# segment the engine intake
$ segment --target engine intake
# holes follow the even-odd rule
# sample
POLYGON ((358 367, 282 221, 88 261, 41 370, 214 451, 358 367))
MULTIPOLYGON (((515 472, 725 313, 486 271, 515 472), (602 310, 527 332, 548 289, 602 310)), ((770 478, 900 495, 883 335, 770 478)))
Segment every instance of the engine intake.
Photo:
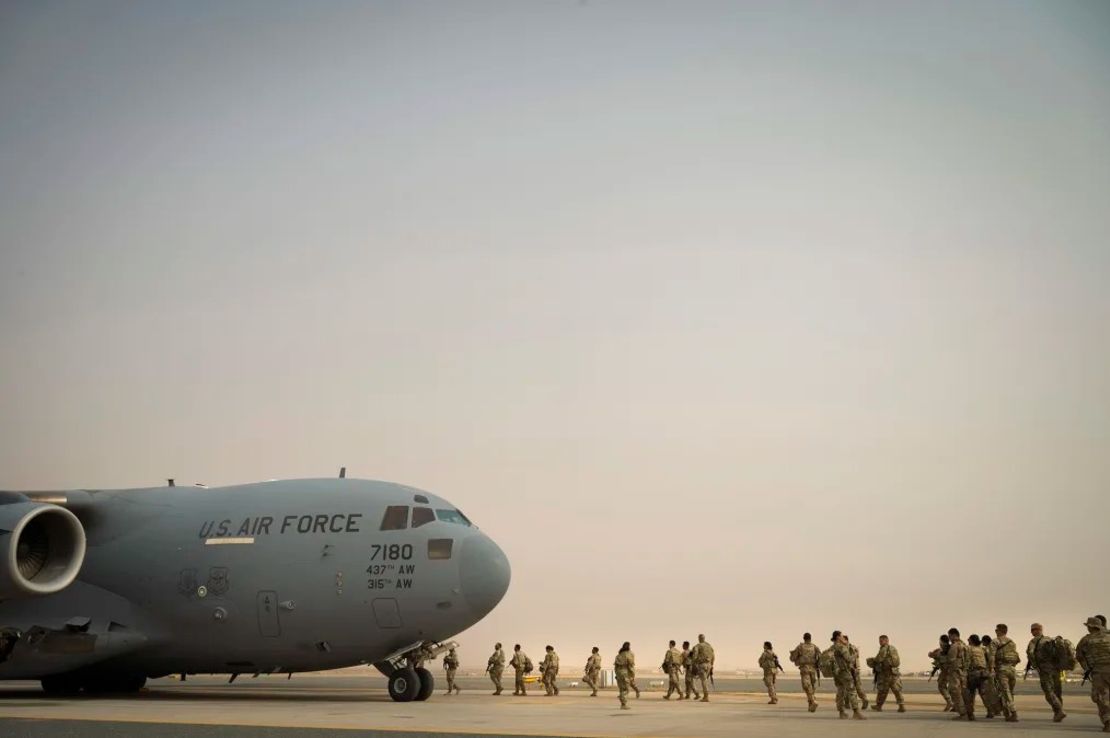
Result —
POLYGON ((0 505, 0 600, 42 596, 58 592, 70 585, 80 572, 86 552, 86 537, 82 524, 72 512, 57 506, 26 501, 0 505))

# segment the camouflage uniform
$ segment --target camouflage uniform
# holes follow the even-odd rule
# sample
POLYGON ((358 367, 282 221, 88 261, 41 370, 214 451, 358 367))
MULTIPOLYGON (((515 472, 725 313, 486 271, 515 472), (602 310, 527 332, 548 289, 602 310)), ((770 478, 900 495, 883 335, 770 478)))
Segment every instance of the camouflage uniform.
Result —
POLYGON ((615 674, 618 687, 618 692, 621 709, 629 709, 627 702, 627 697, 630 686, 634 688, 635 658, 633 652, 630 650, 619 652, 616 657, 614 663, 615 674))
POLYGON ((1087 622, 1089 633, 1080 640, 1076 648, 1076 656, 1085 672, 1090 671, 1091 699, 1097 705, 1099 717, 1103 724, 1103 732, 1110 732, 1110 635, 1097 619, 1091 618, 1087 622))
POLYGON ((758 664, 763 671, 763 682, 767 690, 770 699, 769 704, 777 704, 776 680, 777 676, 776 669, 777 657, 771 649, 765 649, 762 653, 758 660, 758 664))
POLYGON ((848 643, 838 642, 833 645, 834 669, 834 679, 837 690, 837 705, 841 718, 847 717, 846 710, 850 707, 855 717, 862 718, 857 692, 855 687, 856 677, 856 663, 848 643))
POLYGON ((1052 648, 1053 639, 1043 635, 1031 639, 1027 647, 1027 664, 1037 669, 1041 688, 1046 700, 1053 710, 1055 720, 1059 722, 1063 714, 1062 699, 1062 684, 1061 675, 1054 662, 1054 652, 1052 648))
POLYGON ((545 658, 541 666, 542 680, 545 690, 545 696, 558 696, 559 690, 556 681, 559 669, 559 658, 555 651, 552 649, 547 651, 545 658))
POLYGON ((693 648, 683 652, 685 690, 684 699, 690 699, 692 694, 694 699, 698 699, 699 695, 696 688, 695 681, 697 677, 697 667, 693 659, 693 648))
POLYGON ((505 656, 503 651, 500 647, 496 647, 492 655, 488 658, 487 671, 495 689, 494 695, 500 695, 502 691, 502 678, 505 662, 505 656))
POLYGON ((815 696, 815 691, 818 674, 818 662, 820 654, 819 648, 813 643, 801 642, 790 654, 790 659, 799 669, 801 676, 801 686, 806 695, 810 713, 817 709, 817 702, 815 696))
POLYGON ((969 663, 967 685, 966 706, 969 714, 974 714, 975 700, 977 695, 981 698, 987 713, 988 719, 994 717, 994 696, 991 677, 991 671, 987 651, 983 646, 967 645, 969 663))
POLYGON ((459 661, 455 649, 450 649, 447 655, 445 655, 443 662, 446 673, 447 689, 446 695, 450 695, 453 692, 460 693, 461 691, 455 682, 455 678, 459 665, 459 661))
POLYGON ((715 660, 715 653, 713 648, 703 637, 699 635, 699 643, 694 646, 692 650, 692 654, 696 665, 697 677, 699 679, 702 690, 701 702, 709 702, 708 693, 709 689, 708 682, 715 660))
POLYGON ((591 696, 597 696, 600 679, 601 661, 601 656, 597 653, 592 653, 585 665, 583 681, 591 687, 591 696))
POLYGON ((668 675, 668 689, 663 699, 670 699, 672 694, 676 694, 681 699, 683 695, 681 680, 681 676, 683 661, 683 654, 681 650, 672 646, 665 654, 663 665, 665 670, 668 675))
POLYGON ((959 637, 950 637, 951 642, 945 659, 949 670, 949 688, 955 711, 959 717, 974 720, 974 715, 967 707, 967 681, 969 661, 968 648, 959 637))
POLYGON ((876 673, 877 694, 875 704, 872 709, 880 712, 889 692, 893 692, 899 712, 905 712, 902 684, 900 676, 900 658, 897 650, 893 645, 881 645, 876 656, 868 660, 868 664, 876 673))
POLYGON ((524 679, 526 667, 529 660, 523 649, 515 651, 510 663, 515 672, 514 696, 526 696, 526 691, 524 679))
POLYGON ((854 661, 854 670, 853 674, 854 684, 854 689, 861 703, 861 709, 868 709, 868 701, 867 696, 862 684, 860 665, 859 650, 849 641, 848 646, 854 661))
POLYGON ((933 660, 934 668, 937 668, 937 685, 938 691, 945 701, 944 713, 954 710, 954 704, 951 696, 951 692, 949 680, 949 669, 947 663, 947 656, 948 648, 939 647, 928 653, 928 657, 933 660))
POLYGON ((1007 720, 1012 722, 1017 721, 1017 715, 1013 692, 1016 686, 1016 667, 1021 661, 1016 645, 1011 639, 1004 635, 998 635, 994 642, 994 656, 995 684, 1001 709, 1007 720))

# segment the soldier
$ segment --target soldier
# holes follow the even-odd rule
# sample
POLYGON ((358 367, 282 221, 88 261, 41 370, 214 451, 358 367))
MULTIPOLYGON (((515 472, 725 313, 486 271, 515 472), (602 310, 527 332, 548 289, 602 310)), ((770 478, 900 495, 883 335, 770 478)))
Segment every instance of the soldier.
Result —
POLYGON ((882 634, 879 638, 880 647, 877 656, 867 659, 867 665, 874 670, 876 676, 877 690, 876 703, 871 707, 875 711, 881 711, 886 699, 888 692, 893 692, 900 713, 905 712, 904 701, 900 676, 900 659, 897 649, 890 644, 888 636, 882 634))
POLYGON ((559 659, 552 645, 547 645, 545 648, 546 654, 541 666, 541 672, 542 680, 545 690, 545 696, 559 696, 559 690, 556 681, 559 669, 559 659))
POLYGON ((708 702, 708 681, 711 677, 715 660, 715 653, 713 648, 706 640, 704 634, 699 634, 697 643, 694 647, 692 653, 702 690, 701 702, 708 702))
POLYGON ((595 646, 592 650, 591 656, 587 660, 584 670, 583 681, 592 688, 590 696, 595 698, 598 694, 599 681, 601 666, 601 658, 599 654, 599 648, 595 646))
POLYGON ((1076 655, 1084 674, 1091 682, 1091 698, 1098 708, 1099 717, 1103 724, 1102 732, 1110 734, 1110 635, 1107 631, 1104 618, 1099 615, 1087 619, 1085 625, 1089 632, 1079 642, 1076 648, 1076 655))
POLYGON ((944 713, 954 710, 949 681, 949 672, 947 664, 947 654, 950 647, 950 643, 947 634, 942 634, 939 638, 938 648, 928 653, 928 657, 933 660, 933 673, 939 673, 937 680, 938 691, 945 701, 944 713))
POLYGON ((986 681, 987 695, 987 717, 992 718, 1003 713, 996 675, 997 646, 989 635, 982 635, 981 642, 985 653, 987 664, 987 677, 986 681))
POLYGON ((459 665, 458 657, 455 648, 451 648, 444 658, 443 663, 446 672, 447 690, 446 695, 457 694, 462 692, 455 682, 455 678, 459 665))
POLYGON ((1013 693, 1016 686, 1016 667, 1021 661, 1016 645, 1007 635, 1008 631, 1008 625, 999 623, 996 627, 996 635, 994 653, 995 682, 1001 710, 1007 722, 1018 722, 1018 717, 1013 693))
POLYGON ((969 654, 966 646, 960 638, 959 629, 951 628, 948 632, 950 645, 945 659, 949 670, 949 689, 954 706, 954 710, 958 714, 952 719, 957 720, 965 719, 973 721, 975 716, 967 707, 967 680, 969 661, 969 654))
POLYGON ((683 663, 683 652, 678 649, 674 640, 670 640, 668 650, 665 654, 663 664, 663 669, 669 678, 668 683, 668 689, 663 698, 669 700, 672 694, 677 694, 680 700, 683 695, 681 682, 680 680, 683 663))
POLYGON ((528 656, 522 650, 519 643, 514 646, 514 654, 509 664, 514 668, 515 674, 515 681, 514 696, 526 696, 526 691, 524 679, 525 674, 532 670, 532 663, 528 656))
POLYGON ((820 655, 820 651, 816 645, 812 643, 812 636, 808 632, 803 635, 803 642, 790 652, 789 658, 799 669, 801 676, 801 686, 806 695, 809 711, 814 712, 817 708, 817 702, 815 698, 815 691, 816 683, 819 678, 818 663, 820 655))
POLYGON ((966 705, 969 715, 973 717, 976 695, 981 698, 987 713, 987 719, 995 716, 993 706, 993 695, 990 687, 991 671, 987 652, 977 634, 973 634, 969 637, 967 646, 968 656, 968 663, 966 705))
POLYGON ((683 641, 683 659, 684 669, 685 691, 682 699, 690 699, 692 694, 695 700, 700 697, 696 689, 695 680, 697 676, 697 668, 693 658, 693 653, 690 647, 689 641, 683 641))
POLYGON ((499 696, 502 692, 502 678, 505 662, 505 657, 501 643, 496 643, 494 647, 494 652, 489 658, 487 664, 487 671, 495 689, 494 696, 499 696))
POLYGON ((857 677, 853 672, 858 671, 857 663, 849 646, 848 637, 835 630, 833 636, 834 678, 837 689, 837 705, 840 719, 848 719, 847 708, 851 707, 853 719, 864 720, 865 718, 861 712, 855 685, 857 677))
POLYGON ((781 669, 777 655, 774 652, 771 642, 764 642, 763 646, 764 650, 758 659, 758 664, 763 671, 763 681, 768 692, 769 700, 768 704, 778 704, 776 688, 777 669, 781 669))
MULTIPOLYGON (((614 664, 615 675, 617 680, 620 705, 622 710, 630 709, 627 703, 627 697, 630 686, 634 689, 635 658, 628 642, 624 642, 615 659, 614 664)), ((640 690, 636 689, 638 698, 640 690)))
POLYGON ((1041 688, 1048 703, 1052 708, 1054 713, 1053 722, 1060 722, 1066 717, 1062 705, 1062 685, 1061 674, 1055 662, 1055 652, 1052 639, 1044 635, 1042 625, 1034 622, 1030 627, 1032 638, 1027 647, 1027 668, 1031 667, 1037 669, 1041 688))
POLYGON ((868 707, 868 701, 866 693, 863 687, 860 666, 859 650, 851 643, 847 634, 843 634, 843 638, 848 645, 854 659, 854 669, 853 674, 855 683, 854 686, 855 691, 861 703, 861 709, 865 711, 868 707))

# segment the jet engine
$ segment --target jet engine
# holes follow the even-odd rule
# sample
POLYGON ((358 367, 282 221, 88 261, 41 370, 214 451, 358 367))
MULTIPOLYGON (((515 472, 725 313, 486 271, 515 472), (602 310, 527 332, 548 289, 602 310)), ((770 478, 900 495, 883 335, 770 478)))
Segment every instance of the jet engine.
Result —
POLYGON ((56 505, 36 503, 20 495, 18 500, 11 500, 7 493, 0 493, 0 600, 24 598, 47 595, 61 591, 73 582, 82 567, 86 551, 86 536, 82 524, 72 512, 56 505))

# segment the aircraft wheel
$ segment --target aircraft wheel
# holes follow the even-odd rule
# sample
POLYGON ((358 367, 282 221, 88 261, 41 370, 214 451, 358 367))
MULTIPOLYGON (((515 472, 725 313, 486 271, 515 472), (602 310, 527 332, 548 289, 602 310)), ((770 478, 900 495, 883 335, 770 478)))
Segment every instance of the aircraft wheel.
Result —
POLYGON ((411 668, 396 669, 389 677, 388 682, 389 694, 394 701, 401 702, 408 702, 415 699, 420 690, 421 682, 415 671, 411 668))
POLYGON ((74 696, 78 695, 81 689, 81 682, 78 677, 72 674, 58 674, 45 677, 40 681, 43 690, 47 695, 54 696, 74 696))
POLYGON ((415 671, 419 681, 419 689, 415 698, 416 701, 425 701, 433 694, 435 683, 433 674, 428 670, 419 666, 415 671))

